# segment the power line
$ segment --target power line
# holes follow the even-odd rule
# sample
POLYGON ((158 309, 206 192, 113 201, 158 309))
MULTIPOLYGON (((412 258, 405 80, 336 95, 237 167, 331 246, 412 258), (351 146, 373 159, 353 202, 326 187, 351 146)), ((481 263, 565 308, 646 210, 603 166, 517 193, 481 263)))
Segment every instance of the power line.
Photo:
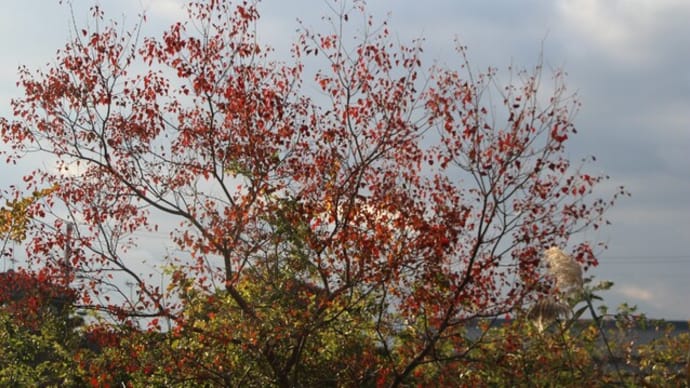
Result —
POLYGON ((599 264, 610 265, 641 264, 690 264, 690 255, 632 255, 628 256, 609 256, 599 257, 599 264))
POLYGON ((685 265, 690 264, 690 260, 643 260, 615 261, 611 261, 599 260, 599 266, 606 265, 612 265, 645 264, 683 264, 685 265))
POLYGON ((690 255, 657 255, 649 254, 647 255, 624 255, 606 256, 602 256, 601 259, 605 260, 609 260, 611 259, 616 260, 639 259, 690 259, 690 255))

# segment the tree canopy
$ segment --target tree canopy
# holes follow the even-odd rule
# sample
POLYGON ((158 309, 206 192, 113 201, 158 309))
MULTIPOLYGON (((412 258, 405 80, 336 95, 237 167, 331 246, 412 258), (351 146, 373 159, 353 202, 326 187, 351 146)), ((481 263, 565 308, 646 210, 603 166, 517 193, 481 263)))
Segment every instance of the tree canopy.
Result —
POLYGON ((99 359, 80 366, 94 376, 94 384, 146 381, 169 385, 399 385, 429 381, 459 382, 459 364, 469 359, 482 340, 465 335, 469 322, 515 313, 557 292, 559 283, 546 274, 543 252, 556 245, 572 252, 575 265, 586 269, 598 263, 594 254, 598 242, 573 239, 574 233, 605 224, 604 213, 614 200, 593 197, 593 188, 606 177, 590 174, 568 159, 565 146, 576 130, 573 120, 579 101, 566 90, 562 73, 544 76, 541 68, 515 73, 514 83, 501 84, 494 69, 476 73, 459 44, 457 67, 424 66, 422 40, 401 44, 392 39, 387 23, 368 16, 362 3, 335 7, 326 33, 304 28, 292 48, 292 61, 280 61, 256 39, 255 25, 261 21, 254 2, 203 1, 188 4, 188 18, 170 26, 160 37, 140 37, 141 22, 130 29, 108 20, 98 5, 93 7, 94 29, 75 28, 75 37, 59 50, 53 64, 39 70, 19 69, 23 97, 12 102, 14 118, 0 119, 0 131, 10 163, 35 150, 55 161, 55 168, 35 170, 24 178, 27 191, 50 187, 46 202, 26 204, 41 222, 20 225, 30 261, 68 282, 76 293, 75 308, 97 312, 102 340, 99 359), (174 219, 168 242, 177 248, 159 262, 170 282, 165 286, 142 268, 132 249, 168 225, 174 219), (351 14, 366 15, 364 26, 351 23, 351 14), (555 84, 546 94, 540 87, 545 76, 555 84), (314 64, 324 65, 319 71, 306 73, 314 64))

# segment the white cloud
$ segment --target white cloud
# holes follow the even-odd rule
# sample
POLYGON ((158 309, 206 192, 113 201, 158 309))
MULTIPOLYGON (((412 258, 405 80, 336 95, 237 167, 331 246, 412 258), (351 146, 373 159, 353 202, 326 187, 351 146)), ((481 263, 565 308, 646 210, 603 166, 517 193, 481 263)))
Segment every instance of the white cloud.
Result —
POLYGON ((573 50, 586 52, 588 48, 594 49, 619 63, 646 65, 656 60, 656 51, 664 41, 663 37, 668 34, 678 33, 675 27, 687 25, 685 19, 690 13, 690 2, 678 0, 559 0, 557 7, 557 14, 562 20, 565 28, 576 35, 570 44, 582 43, 586 46, 573 50))
POLYGON ((619 294, 623 296, 632 300, 637 300, 647 302, 652 302, 654 299, 654 293, 648 289, 632 286, 624 286, 617 288, 614 287, 614 291, 619 294))
POLYGON ((187 14, 184 6, 185 2, 177 0, 149 0, 144 7, 149 17, 159 22, 163 19, 174 21, 181 20, 185 20, 187 14))
POLYGON ((661 280, 659 278, 661 274, 657 273, 656 280, 647 279, 647 282, 642 286, 638 284, 634 285, 626 281, 619 281, 613 280, 615 284, 611 291, 615 295, 610 295, 605 298, 610 307, 614 307, 623 302, 637 306, 640 313, 644 313, 651 318, 658 318, 676 320, 686 320, 690 314, 690 310, 687 304, 687 295, 677 288, 677 286, 669 281, 671 279, 661 280))

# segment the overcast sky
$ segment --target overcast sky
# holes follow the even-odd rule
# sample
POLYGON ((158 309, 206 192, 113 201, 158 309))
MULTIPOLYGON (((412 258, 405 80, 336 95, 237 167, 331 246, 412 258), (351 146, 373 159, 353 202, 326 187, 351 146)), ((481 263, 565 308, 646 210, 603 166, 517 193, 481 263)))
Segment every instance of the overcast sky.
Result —
MULTIPOLYGON (((569 145, 572 158, 595 155, 598 161, 592 168, 610 175, 609 189, 623 184, 633 196, 622 200, 609 215, 613 226, 585 236, 606 241, 609 247, 600 257, 601 265, 590 273, 599 279, 615 281, 614 289, 604 295, 611 308, 624 301, 635 304, 650 317, 690 320, 690 145, 690 0, 497 0, 379 1, 369 0, 368 11, 381 18, 389 14, 391 29, 401 41, 422 36, 427 40, 425 53, 451 66, 457 58, 451 53, 455 36, 469 48, 471 62, 479 69, 491 65, 504 69, 511 63, 517 67, 534 67, 543 48, 545 66, 567 70, 569 89, 578 91, 583 104, 575 122, 580 132, 569 145)), ((16 69, 21 63, 36 69, 50 61, 69 36, 69 12, 55 0, 2 0, 0 11, 0 116, 9 115, 9 99, 18 96, 16 69)), ((320 16, 328 12, 324 2, 317 0, 267 0, 261 3, 260 39, 271 44, 279 53, 286 52, 300 18, 308 26, 323 27, 320 16)), ((146 9, 150 24, 145 31, 153 34, 183 15, 180 0, 101 0, 107 11, 115 18, 133 22, 142 8, 146 9)), ((0 166, 0 188, 16 183, 25 170, 0 166)), ((83 21, 91 1, 74 0, 76 18, 83 21)))

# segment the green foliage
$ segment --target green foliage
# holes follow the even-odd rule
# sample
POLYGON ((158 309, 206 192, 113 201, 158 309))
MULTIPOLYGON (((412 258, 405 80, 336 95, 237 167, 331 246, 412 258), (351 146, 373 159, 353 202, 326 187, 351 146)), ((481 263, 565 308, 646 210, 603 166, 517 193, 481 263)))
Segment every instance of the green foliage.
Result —
POLYGON ((642 345, 631 356, 631 364, 636 367, 635 374, 639 376, 638 383, 650 386, 690 386, 690 333, 688 332, 672 335, 671 328, 662 324, 657 325, 657 330, 661 331, 662 335, 659 339, 648 344, 642 345))
MULTIPOLYGON (((249 318, 227 292, 221 289, 209 294, 198 290, 184 290, 184 310, 170 331, 140 330, 133 327, 114 327, 108 324, 79 329, 80 321, 70 318, 68 309, 59 314, 48 306, 40 310, 40 326, 26 325, 6 303, 0 313, 0 386, 156 386, 195 387, 230 386, 277 386, 276 373, 262 351, 270 345, 277 365, 287 366, 291 359, 298 359, 291 372, 289 384, 304 386, 385 386, 391 383, 391 370, 380 367, 387 364, 385 358, 403 359, 413 350, 407 346, 423 333, 423 321, 410 321, 397 328, 376 328, 371 323, 376 309, 348 309, 347 298, 333 301, 330 309, 319 312, 325 302, 315 288, 285 275, 274 289, 249 277, 238 282, 238 289, 246 299, 252 301, 264 325, 241 324, 249 318), (382 333, 389 335, 388 350, 384 351, 376 336, 382 333)), ((478 321, 473 325, 456 327, 441 341, 434 357, 446 362, 423 362, 404 381, 404 385, 483 386, 687 386, 689 375, 690 333, 674 333, 671 326, 635 314, 635 308, 624 305, 603 324, 594 320, 583 320, 579 314, 554 322, 542 331, 528 317, 527 312, 516 312, 515 319, 504 321, 478 321), (635 336, 635 329, 655 330, 656 340, 641 344, 635 336)), ((352 295, 364 299, 372 296, 352 295)))
MULTIPOLYGON (((333 385, 338 382, 348 381, 353 384, 366 380, 374 346, 370 312, 347 308, 349 300, 341 299, 327 300, 324 293, 314 285, 287 277, 275 277, 272 285, 249 278, 241 282, 238 288, 246 299, 252 301, 261 324, 247 326, 246 321, 253 319, 242 312, 233 299, 225 291, 219 290, 211 295, 197 295, 186 303, 188 307, 178 328, 169 333, 166 343, 176 364, 200 381, 215 381, 222 384, 266 386, 274 383, 275 373, 265 359, 264 349, 270 346, 273 363, 292 369, 291 380, 306 386, 333 385)), ((350 295, 347 299, 356 299, 357 295, 350 295)))
MULTIPOLYGON (((606 319, 582 320, 583 308, 568 319, 555 321, 545 330, 540 330, 528 319, 525 313, 519 314, 516 319, 497 326, 486 324, 482 340, 469 352, 456 376, 455 384, 466 386, 600 386, 622 385, 627 386, 688 386, 690 382, 690 332, 677 333, 671 324, 647 319, 644 315, 635 315, 636 308, 623 303, 615 315, 609 315, 606 319), (642 332, 654 335, 653 339, 643 340, 637 336, 642 332)), ((584 291, 584 300, 601 299, 594 292, 610 289, 613 284, 605 282, 584 291)))
POLYGON ((22 324, 22 320, 4 309, 0 309, 0 386, 45 386, 58 387, 84 385, 85 374, 75 359, 76 351, 82 342, 74 326, 76 321, 64 315, 57 315, 50 311, 44 311, 41 317, 41 324, 37 329, 22 324))

